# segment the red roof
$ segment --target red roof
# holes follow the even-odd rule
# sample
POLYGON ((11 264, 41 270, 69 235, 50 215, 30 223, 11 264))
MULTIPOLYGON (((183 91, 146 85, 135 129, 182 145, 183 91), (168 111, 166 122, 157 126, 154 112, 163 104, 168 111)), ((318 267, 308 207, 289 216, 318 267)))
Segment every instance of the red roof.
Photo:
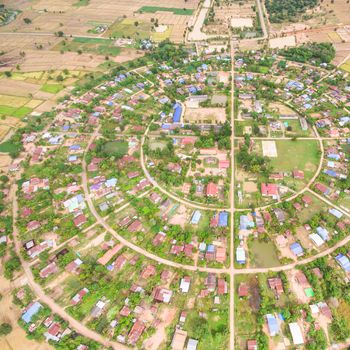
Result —
POLYGON ((101 257, 97 260, 97 262, 103 265, 106 265, 111 258, 116 254, 119 252, 122 247, 122 244, 117 244, 117 245, 113 247, 113 248, 109 250, 101 257))
POLYGON ((219 168, 222 169, 228 169, 230 167, 230 163, 229 160, 220 160, 219 163, 219 168))
POLYGON ((238 293, 239 297, 244 297, 248 296, 249 292, 249 288, 247 284, 242 282, 242 284, 241 282, 238 289, 238 293))
POLYGON ((156 273, 156 269, 154 265, 149 265, 142 271, 141 276, 141 277, 146 279, 150 277, 155 275, 156 273))
POLYGON ((131 345, 135 345, 138 340, 142 334, 145 328, 145 326, 141 321, 137 320, 134 324, 129 333, 128 337, 128 341, 131 345))
POLYGON ((223 278, 219 278, 218 281, 218 295, 228 294, 227 293, 227 283, 223 278))
POLYGON ((75 225, 75 226, 79 227, 87 222, 87 219, 85 215, 83 214, 81 214, 79 215, 73 219, 73 221, 75 225))
POLYGON ((209 196, 217 196, 218 194, 218 188, 216 184, 211 182, 207 185, 206 191, 206 195, 209 196))
POLYGON ((138 220, 135 220, 133 223, 128 226, 128 231, 131 232, 136 232, 141 231, 142 227, 142 223, 138 220))
POLYGON ((268 184, 262 183, 261 186, 261 191, 262 195, 267 196, 277 196, 278 194, 278 186, 275 184, 268 184))
POLYGON ((293 173, 293 177, 297 179, 304 179, 304 172, 300 170, 294 170, 293 173))

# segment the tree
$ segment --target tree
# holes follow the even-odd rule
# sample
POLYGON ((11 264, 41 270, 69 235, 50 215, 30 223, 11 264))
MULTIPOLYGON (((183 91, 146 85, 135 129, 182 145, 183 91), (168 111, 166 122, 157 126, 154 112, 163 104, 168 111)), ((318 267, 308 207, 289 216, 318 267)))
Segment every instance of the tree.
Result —
POLYGON ((2 323, 0 326, 0 336, 5 336, 12 332, 12 326, 10 324, 6 323, 2 323))
POLYGON ((28 18, 24 18, 23 21, 27 24, 28 24, 32 23, 31 19, 28 18))

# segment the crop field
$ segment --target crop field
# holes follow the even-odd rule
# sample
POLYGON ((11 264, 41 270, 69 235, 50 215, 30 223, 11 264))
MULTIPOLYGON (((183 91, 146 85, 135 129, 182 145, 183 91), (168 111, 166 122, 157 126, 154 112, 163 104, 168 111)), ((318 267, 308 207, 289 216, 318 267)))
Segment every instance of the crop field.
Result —
POLYGON ((122 50, 114 45, 114 41, 110 39, 98 38, 91 38, 77 37, 70 40, 63 40, 54 47, 53 50, 68 52, 66 51, 77 52, 94 53, 100 55, 106 55, 117 56, 122 50))
POLYGON ((141 39, 150 38, 151 28, 152 28, 151 23, 146 22, 142 21, 138 21, 130 18, 126 18, 121 20, 117 20, 113 25, 111 25, 106 33, 107 36, 116 38, 127 37, 125 38, 141 39))
POLYGON ((347 61, 343 64, 339 67, 345 71, 350 73, 350 60, 347 61))
POLYGON ((143 6, 137 11, 140 12, 150 13, 163 12, 171 12, 176 15, 185 15, 190 16, 192 15, 194 11, 192 9, 180 8, 159 7, 157 7, 159 6, 143 6))

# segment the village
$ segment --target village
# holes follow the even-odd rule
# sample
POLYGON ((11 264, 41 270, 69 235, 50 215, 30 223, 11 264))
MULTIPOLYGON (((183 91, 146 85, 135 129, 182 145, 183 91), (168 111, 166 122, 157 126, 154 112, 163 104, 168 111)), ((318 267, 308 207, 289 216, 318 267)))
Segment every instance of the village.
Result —
POLYGON ((331 344, 347 342, 350 330, 350 194, 349 190, 350 128, 349 77, 336 67, 317 58, 306 65, 289 59, 289 50, 267 50, 239 51, 233 47, 212 53, 198 53, 194 46, 178 47, 166 41, 130 66, 121 65, 99 79, 77 87, 61 98, 54 110, 12 135, 13 141, 20 144, 19 154, 1 178, 3 213, 1 217, 1 250, 6 258, 4 270, 10 281, 24 272, 28 283, 13 290, 14 303, 21 309, 19 324, 30 337, 58 347, 82 350, 106 348, 168 349, 177 350, 228 349, 233 335, 236 349, 326 349, 331 344), (11 203, 13 212, 4 210, 11 203))

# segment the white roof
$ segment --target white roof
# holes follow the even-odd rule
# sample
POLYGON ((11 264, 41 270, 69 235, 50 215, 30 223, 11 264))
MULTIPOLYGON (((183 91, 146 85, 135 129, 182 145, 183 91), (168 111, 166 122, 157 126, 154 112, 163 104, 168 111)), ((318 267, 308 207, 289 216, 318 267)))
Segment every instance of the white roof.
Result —
POLYGON ((240 247, 237 247, 236 252, 236 261, 245 261, 246 259, 245 252, 244 248, 240 247))
POLYGON ((188 282, 183 279, 181 279, 180 288, 181 292, 186 293, 189 291, 190 283, 191 282, 188 282))
POLYGON ((196 350, 197 348, 198 340, 197 340, 190 338, 187 345, 187 350, 196 350))
POLYGON ((299 345, 304 344, 303 336, 299 325, 297 325, 299 324, 295 322, 289 324, 290 331, 292 335, 294 345, 299 345))
POLYGON ((319 313, 319 309, 317 305, 315 304, 311 305, 310 304, 310 309, 312 314, 317 314, 319 313))
POLYGON ((325 241, 318 235, 319 234, 313 233, 309 235, 309 237, 317 247, 319 247, 325 243, 325 241))

